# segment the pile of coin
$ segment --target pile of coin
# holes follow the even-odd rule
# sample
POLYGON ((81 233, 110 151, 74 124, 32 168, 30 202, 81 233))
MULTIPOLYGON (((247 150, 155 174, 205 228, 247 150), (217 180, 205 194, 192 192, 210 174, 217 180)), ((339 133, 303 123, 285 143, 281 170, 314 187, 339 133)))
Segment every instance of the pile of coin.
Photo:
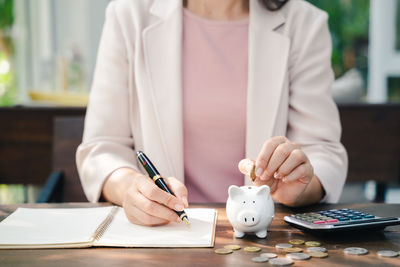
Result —
MULTIPOLYGON (((306 241, 299 239, 293 239, 286 243, 280 243, 275 245, 276 249, 282 252, 286 253, 286 258, 278 257, 278 255, 274 253, 262 253, 259 255, 250 259, 254 262, 261 263, 267 262, 273 265, 285 266, 293 264, 295 260, 296 261, 307 260, 313 257, 323 258, 328 256, 326 248, 320 247, 320 242, 314 241, 306 241), (303 253, 303 248, 296 247, 300 245, 305 245, 307 248, 307 253, 303 253)), ((215 249, 215 254, 225 255, 233 253, 234 250, 239 250, 242 248, 238 245, 234 244, 229 244, 221 248, 215 249)), ((249 246, 242 249, 247 253, 251 253, 260 252, 262 248, 253 246, 249 246)))
MULTIPOLYGON (((254 262, 261 263, 267 262, 272 265, 285 266, 293 264, 296 261, 301 261, 308 260, 311 258, 324 258, 328 257, 328 252, 326 248, 322 247, 320 242, 316 241, 306 241, 299 239, 293 239, 288 241, 288 243, 279 243, 274 246, 280 252, 286 253, 285 258, 281 257, 274 253, 263 253, 250 259, 254 262), (305 248, 297 247, 301 245, 305 245, 305 248)), ((229 244, 221 248, 215 249, 215 254, 224 254, 222 255, 231 254, 235 250, 240 250, 242 246, 234 244, 229 244)), ((344 253, 348 255, 365 255, 369 253, 367 249, 359 247, 349 247, 344 249, 344 253)), ((389 250, 377 251, 377 255, 381 257, 398 257, 400 252, 389 250)), ((261 247, 249 246, 242 249, 244 251, 250 253, 261 252, 261 247)))
POLYGON ((328 256, 327 249, 323 247, 308 247, 306 251, 311 257, 318 258, 324 258, 328 256))
POLYGON ((271 265, 275 265, 282 266, 290 265, 294 263, 292 259, 288 258, 278 258, 278 255, 274 253, 261 253, 260 255, 251 259, 254 262, 260 263, 269 261, 267 262, 271 264, 271 265))
POLYGON ((312 257, 317 258, 324 258, 328 257, 327 249, 322 247, 320 242, 316 241, 306 241, 299 239, 293 239, 286 243, 280 243, 275 245, 275 247, 278 251, 282 251, 286 253, 286 257, 292 260, 307 260, 312 257), (306 252, 302 252, 305 250, 302 247, 297 247, 301 245, 306 245, 306 252))

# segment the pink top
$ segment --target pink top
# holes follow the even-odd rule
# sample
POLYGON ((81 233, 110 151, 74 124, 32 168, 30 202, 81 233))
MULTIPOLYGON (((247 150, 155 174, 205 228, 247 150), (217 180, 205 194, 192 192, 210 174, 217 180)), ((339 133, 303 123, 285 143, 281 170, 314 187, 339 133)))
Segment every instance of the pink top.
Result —
POLYGON ((230 185, 243 185, 244 177, 238 170, 237 164, 245 155, 246 115, 246 108, 248 72, 248 19, 229 21, 219 21, 209 20, 199 17, 184 9, 183 18, 183 108, 185 184, 189 190, 189 202, 225 202, 228 196, 227 190, 230 185))

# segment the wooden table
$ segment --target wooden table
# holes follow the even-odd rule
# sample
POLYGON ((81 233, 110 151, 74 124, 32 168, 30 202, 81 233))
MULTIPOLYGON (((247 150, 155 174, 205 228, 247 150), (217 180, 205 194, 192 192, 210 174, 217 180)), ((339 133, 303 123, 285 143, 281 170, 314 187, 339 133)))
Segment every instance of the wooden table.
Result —
MULTIPOLYGON (((395 216, 400 217, 400 204, 361 204, 339 205, 320 205, 299 209, 290 209, 281 205, 276 205, 275 219, 269 229, 267 239, 259 239, 251 236, 244 239, 234 239, 233 231, 226 217, 224 205, 220 204, 211 204, 209 205, 194 205, 190 207, 212 207, 218 209, 218 218, 215 244, 215 248, 157 249, 135 248, 130 249, 122 248, 58 249, 18 250, 0 250, 0 266, 109 266, 255 266, 271 266, 267 263, 254 263, 250 259, 260 253, 246 253, 242 249, 229 255, 218 255, 214 253, 214 249, 230 243, 238 244, 242 246, 258 246, 262 248, 262 252, 271 252, 278 253, 275 249, 275 244, 287 242, 291 239, 298 238, 308 241, 313 240, 321 242, 323 246, 328 249, 329 257, 324 259, 313 258, 306 261, 296 261, 293 266, 400 266, 400 257, 392 258, 381 258, 376 255, 376 251, 386 249, 400 251, 400 226, 387 227, 384 231, 359 234, 338 235, 327 237, 315 236, 304 233, 287 225, 283 220, 284 216, 292 213, 313 211, 321 209, 343 208, 345 207, 357 209, 375 214, 379 216, 395 216), (369 250, 369 254, 364 256, 353 256, 344 254, 343 249, 351 246, 360 246, 369 250)), ((89 207, 110 205, 106 204, 73 203, 69 204, 54 204, 6 205, 0 206, 0 221, 6 217, 18 207, 89 207)))

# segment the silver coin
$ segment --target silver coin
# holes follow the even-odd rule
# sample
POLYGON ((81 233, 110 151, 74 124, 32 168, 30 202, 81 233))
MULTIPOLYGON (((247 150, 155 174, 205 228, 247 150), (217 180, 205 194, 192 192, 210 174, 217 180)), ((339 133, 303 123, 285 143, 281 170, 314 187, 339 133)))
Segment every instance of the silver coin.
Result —
POLYGON ((364 255, 368 253, 368 250, 364 248, 356 247, 349 247, 344 249, 344 253, 352 255, 364 255))
POLYGON ((270 259, 269 258, 263 257, 259 256, 261 257, 254 257, 251 259, 253 262, 264 263, 262 262, 266 262, 270 259))
POLYGON ((310 259, 310 255, 309 255, 305 253, 290 253, 286 254, 286 257, 291 259, 294 260, 305 260, 310 259))
POLYGON ((260 257, 270 258, 268 259, 275 258, 277 257, 277 254, 273 253, 262 253, 261 252, 260 257))
POLYGON ((377 254, 378 255, 382 257, 396 257, 400 254, 398 252, 390 250, 381 250, 383 251, 378 251, 377 254))
POLYGON ((272 258, 274 259, 270 259, 268 262, 272 265, 285 266, 290 265, 294 263, 293 260, 292 260, 288 258, 272 258))
POLYGON ((276 244, 275 247, 278 249, 290 248, 294 246, 288 243, 278 243, 280 244, 276 244))
POLYGON ((327 252, 327 249, 323 247, 308 247, 306 251, 309 252, 327 252))

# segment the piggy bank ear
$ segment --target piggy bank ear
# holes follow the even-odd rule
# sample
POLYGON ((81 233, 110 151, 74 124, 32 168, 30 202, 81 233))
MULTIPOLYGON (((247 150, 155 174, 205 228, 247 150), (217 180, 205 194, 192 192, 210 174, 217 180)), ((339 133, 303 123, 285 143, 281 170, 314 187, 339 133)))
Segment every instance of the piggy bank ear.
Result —
POLYGON ((238 187, 239 186, 231 185, 228 190, 229 196, 229 197, 233 199, 238 196, 243 194, 243 190, 238 187))
POLYGON ((270 187, 266 185, 263 185, 257 188, 257 195, 267 194, 265 195, 269 196, 270 194, 270 187))

